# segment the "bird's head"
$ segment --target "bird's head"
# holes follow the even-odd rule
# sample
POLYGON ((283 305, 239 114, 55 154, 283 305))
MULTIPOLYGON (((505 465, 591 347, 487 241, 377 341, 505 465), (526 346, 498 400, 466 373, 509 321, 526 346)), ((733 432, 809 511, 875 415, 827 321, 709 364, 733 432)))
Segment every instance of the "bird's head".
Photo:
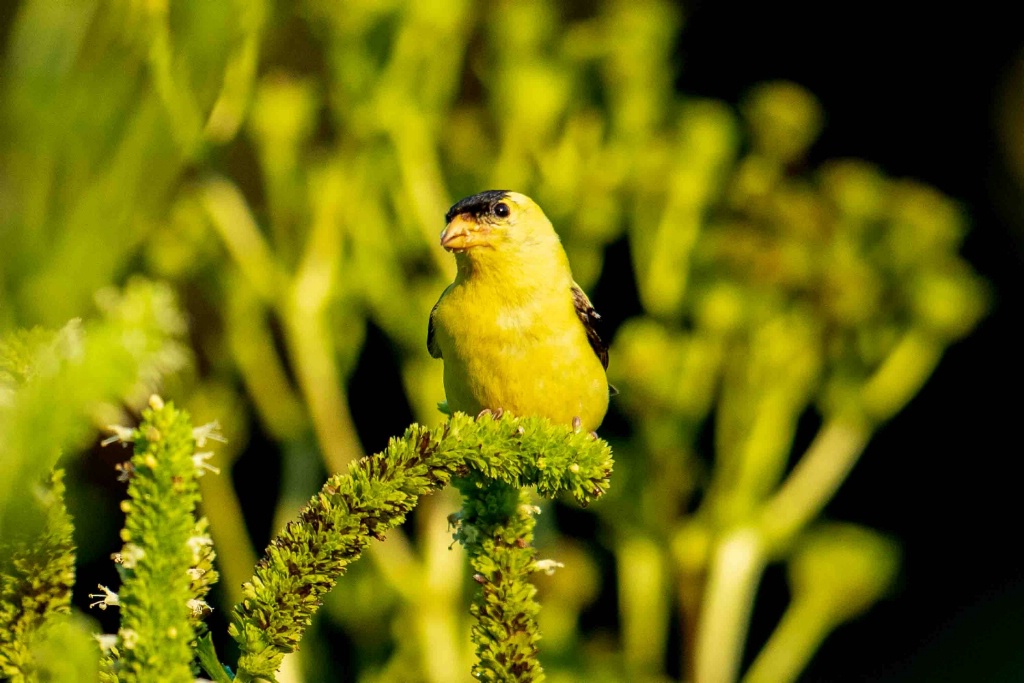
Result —
POLYGON ((551 223, 537 204, 524 194, 503 190, 490 190, 462 199, 451 207, 446 215, 446 226, 441 235, 440 245, 460 257, 476 262, 487 261, 496 258, 506 259, 515 254, 525 254, 549 249, 551 245, 559 245, 559 240, 551 223))

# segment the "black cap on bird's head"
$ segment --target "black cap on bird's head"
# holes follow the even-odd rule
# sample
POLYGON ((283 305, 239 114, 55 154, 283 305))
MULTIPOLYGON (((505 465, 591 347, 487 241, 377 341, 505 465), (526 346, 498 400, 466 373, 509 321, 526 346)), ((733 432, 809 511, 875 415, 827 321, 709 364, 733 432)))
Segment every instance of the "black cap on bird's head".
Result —
POLYGON ((454 204, 445 215, 445 224, 449 223, 459 215, 468 214, 476 218, 492 213, 494 206, 502 200, 508 197, 509 190, 489 190, 465 198, 454 204))
POLYGON ((524 249, 530 249, 540 243, 558 243, 558 237, 542 210, 528 197, 517 192, 505 190, 488 190, 463 199, 453 205, 446 214, 446 226, 441 235, 441 244, 446 250, 465 255, 472 249, 472 259, 488 259, 491 252, 506 255, 524 249))

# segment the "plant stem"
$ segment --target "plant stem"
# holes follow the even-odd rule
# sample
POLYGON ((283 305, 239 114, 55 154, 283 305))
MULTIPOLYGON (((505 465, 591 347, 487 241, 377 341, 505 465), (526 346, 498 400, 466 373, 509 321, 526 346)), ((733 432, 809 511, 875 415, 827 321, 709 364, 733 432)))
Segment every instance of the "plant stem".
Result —
POLYGON ((806 601, 796 601, 787 610, 778 626, 764 647, 758 655, 744 679, 744 683, 785 683, 795 680, 804 669, 829 631, 830 621, 823 617, 818 606, 806 601))
POLYGON ((323 308, 311 306, 311 302, 298 303, 296 290, 295 304, 284 313, 287 347, 294 366, 301 392, 308 408, 328 472, 343 472, 348 465, 364 455, 358 439, 345 391, 338 381, 339 373, 333 349, 328 341, 330 334, 323 319, 323 308))
POLYGON ((462 526, 458 535, 469 555, 475 579, 480 586, 470 610, 477 622, 471 630, 478 657, 471 673, 478 680, 500 683, 509 681, 538 683, 545 678, 537 657, 537 641, 541 638, 536 622, 539 606, 535 599, 536 589, 530 581, 536 552, 532 546, 534 522, 528 493, 503 482, 495 481, 474 474, 456 482, 465 497, 462 526))
POLYGON ((781 487, 763 506, 760 515, 760 527, 769 546, 774 549, 786 544, 810 521, 817 516, 834 494, 856 463, 870 436, 870 429, 865 425, 833 418, 823 426, 806 452, 781 487))
POLYGON ((708 582, 696 642, 695 683, 726 683, 736 680, 745 642, 749 618, 760 577, 766 564, 765 544, 759 532, 753 527, 746 526, 736 528, 726 533, 717 544, 710 561, 708 582))
POLYGON ((616 562, 619 568, 619 611, 621 616, 624 657, 629 671, 638 675, 650 676, 661 669, 665 653, 671 602, 667 597, 667 574, 663 561, 662 547, 655 539, 635 532, 616 545, 616 562))

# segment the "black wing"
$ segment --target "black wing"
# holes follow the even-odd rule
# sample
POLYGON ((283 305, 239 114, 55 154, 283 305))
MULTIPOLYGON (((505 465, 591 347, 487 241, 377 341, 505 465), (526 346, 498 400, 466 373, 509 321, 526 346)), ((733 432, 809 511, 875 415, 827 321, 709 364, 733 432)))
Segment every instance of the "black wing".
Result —
POLYGON ((427 349, 432 358, 442 358, 442 352, 436 341, 434 317, 436 311, 440 303, 443 299, 451 285, 448 286, 442 294, 431 310, 429 317, 427 339, 427 349))
POLYGON ((431 310, 428 326, 427 341, 427 348, 431 357, 436 358, 441 358, 442 356, 441 351, 437 344, 435 336, 434 315, 437 308, 437 303, 431 310))
POLYGON ((608 366, 608 349, 597 332, 596 326, 601 317, 596 311, 587 296, 577 284, 573 283, 571 290, 576 313, 583 325, 586 332, 589 343, 606 370, 608 366))

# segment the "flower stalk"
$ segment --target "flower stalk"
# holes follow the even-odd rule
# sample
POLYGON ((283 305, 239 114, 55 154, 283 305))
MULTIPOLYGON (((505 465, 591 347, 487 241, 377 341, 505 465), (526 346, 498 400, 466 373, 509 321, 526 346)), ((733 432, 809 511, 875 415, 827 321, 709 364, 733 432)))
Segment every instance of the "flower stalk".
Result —
MULTIPOLYGON (((286 654, 294 651, 325 596, 373 538, 379 540, 404 521, 420 497, 445 487, 456 477, 475 477, 504 485, 494 489, 492 503, 507 511, 522 505, 518 489, 533 486, 545 497, 567 492, 584 505, 607 492, 612 463, 610 447, 595 436, 561 427, 539 418, 482 415, 476 419, 458 413, 448 422, 433 429, 413 424, 401 438, 393 438, 384 451, 351 463, 347 473, 334 475, 278 537, 271 542, 251 579, 243 587, 244 599, 235 606, 229 631, 242 650, 238 665, 238 680, 272 679, 286 654)), ((497 534, 516 547, 532 535, 532 519, 517 513, 516 524, 497 534)), ((533 570, 532 552, 508 554, 502 561, 521 573, 533 570)), ((484 530, 497 531, 502 514, 496 506, 494 518, 475 511, 472 521, 488 520, 484 530)), ((498 564, 486 572, 494 579, 498 564)))

